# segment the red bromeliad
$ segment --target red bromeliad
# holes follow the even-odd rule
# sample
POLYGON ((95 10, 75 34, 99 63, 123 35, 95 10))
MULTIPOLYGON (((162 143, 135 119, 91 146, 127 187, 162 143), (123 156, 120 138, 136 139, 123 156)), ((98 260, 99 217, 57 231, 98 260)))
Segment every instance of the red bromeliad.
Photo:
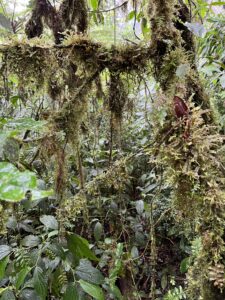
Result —
POLYGON ((184 100, 177 96, 174 96, 174 111, 176 115, 176 117, 180 119, 184 119, 185 129, 183 136, 183 137, 186 141, 189 137, 190 135, 190 121, 188 118, 189 114, 189 110, 188 107, 184 101, 184 100))
POLYGON ((183 118, 188 116, 189 112, 189 110, 185 102, 184 101, 184 100, 177 96, 174 96, 174 110, 177 117, 178 118, 183 118))

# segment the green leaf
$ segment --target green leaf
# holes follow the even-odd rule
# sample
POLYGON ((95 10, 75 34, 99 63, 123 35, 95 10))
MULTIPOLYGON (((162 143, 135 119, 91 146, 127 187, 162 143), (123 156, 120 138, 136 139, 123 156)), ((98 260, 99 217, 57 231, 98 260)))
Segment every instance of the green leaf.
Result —
POLYGON ((119 288, 115 285, 110 285, 111 292, 113 293, 116 298, 116 299, 121 300, 123 300, 124 299, 119 288))
POLYGON ((180 272, 182 273, 186 273, 190 265, 190 258, 188 257, 186 258, 181 261, 180 268, 180 272))
POLYGON ((20 294, 20 296, 21 300, 40 300, 40 298, 34 290, 30 288, 26 288, 22 290, 20 294))
POLYGON ((79 265, 75 270, 76 275, 81 279, 82 279, 90 283, 92 283, 98 285, 103 284, 104 280, 104 277, 101 272, 97 269, 93 267, 89 261, 85 259, 81 259, 79 265))
POLYGON ((144 194, 150 193, 149 192, 154 190, 157 186, 157 184, 155 183, 151 184, 150 184, 145 187, 142 191, 144 194))
POLYGON ((138 257, 139 256, 139 252, 137 247, 135 246, 133 246, 131 250, 131 257, 134 259, 138 257))
POLYGON ((123 243, 119 243, 117 244, 116 253, 116 257, 119 258, 120 258, 123 253, 123 243))
POLYGON ((54 216, 48 215, 44 215, 40 217, 40 220, 42 224, 43 224, 49 229, 57 230, 58 228, 58 222, 54 216))
POLYGON ((21 242, 22 245, 26 247, 32 248, 38 246, 40 243, 40 238, 37 236, 31 235, 29 235, 25 237, 21 242))
POLYGON ((2 280, 4 278, 5 274, 5 270, 7 265, 9 261, 9 257, 8 256, 6 257, 0 261, 0 280, 2 280))
POLYGON ((98 8, 98 0, 90 0, 91 6, 93 9, 93 10, 97 10, 98 8))
POLYGON ((45 300, 46 299, 48 286, 47 285, 47 281, 45 277, 41 268, 40 267, 36 267, 34 271, 33 282, 35 291, 36 291, 39 296, 40 296, 41 300, 45 300))
POLYGON ((8 121, 4 128, 9 129, 13 129, 19 131, 23 131, 30 130, 37 131, 44 130, 47 123, 47 121, 37 121, 31 118, 27 117, 25 118, 21 118, 13 120, 8 121))
POLYGON ((10 246, 6 245, 0 245, 0 261, 6 257, 11 253, 12 249, 10 246))
POLYGON ((17 171, 16 167, 12 164, 5 162, 0 162, 0 175, 1 177, 7 174, 7 173, 11 173, 17 171))
POLYGON ((141 19, 141 27, 143 36, 146 37, 148 36, 150 32, 150 27, 149 29, 147 25, 148 25, 147 19, 144 17, 141 19))
POLYGON ((17 227, 17 221, 15 216, 11 216, 13 217, 9 217, 7 223, 6 222, 6 227, 9 229, 15 230, 17 227))
POLYGON ((10 97, 10 102, 14 105, 12 106, 17 107, 18 105, 18 101, 20 98, 20 96, 19 95, 15 95, 15 96, 10 97))
POLYGON ((126 21, 132 20, 135 16, 135 11, 131 11, 126 18, 126 21))
POLYGON ((6 17, 6 16, 1 13, 0 14, 0 26, 10 31, 12 31, 12 28, 10 19, 6 17))
POLYGON ((192 33, 198 37, 204 37, 204 36, 206 32, 206 30, 203 24, 195 22, 196 23, 192 23, 186 22, 185 25, 192 33))
POLYGON ((220 78, 220 83, 223 89, 224 87, 225 89, 225 74, 223 74, 220 78))
POLYGON ((67 287, 66 291, 63 296, 63 300, 79 300, 79 296, 76 286, 73 284, 69 284, 67 287))
POLYGON ((18 201, 24 198, 25 196, 25 192, 28 190, 35 188, 37 184, 36 174, 32 172, 28 171, 21 172, 13 165, 9 163, 5 162, 0 162, 0 199, 10 201, 18 201))
POLYGON ((7 290, 6 290, 2 293, 1 300, 16 300, 14 293, 9 288, 8 287, 7 290))
POLYGON ((95 299, 98 300, 103 300, 105 299, 103 291, 100 287, 93 284, 87 282, 83 280, 79 280, 79 282, 81 286, 84 291, 95 299))
POLYGON ((12 138, 8 138, 5 142, 3 146, 3 156, 5 160, 12 163, 17 163, 15 162, 19 161, 20 148, 20 144, 16 139, 12 138))
POLYGON ((75 235, 70 235, 67 237, 68 247, 69 249, 73 254, 75 258, 75 259, 86 258, 91 259, 89 260, 97 261, 99 260, 91 250, 90 250, 88 241, 78 235, 74 234, 75 235))
POLYGON ((142 200, 137 200, 135 203, 136 209, 138 214, 141 215, 144 211, 144 201, 142 200))
POLYGON ((16 279, 15 286, 18 291, 19 289, 23 284, 26 277, 30 271, 30 268, 26 267, 24 268, 16 275, 16 279))
POLYGON ((0 188, 0 199, 8 201, 16 201, 16 202, 24 198, 25 193, 24 190, 17 186, 12 185, 8 184, 2 184, 0 188))
MULTIPOLYGON (((32 194, 32 200, 51 195, 53 191, 44 191, 36 190, 37 185, 37 181, 36 174, 32 172, 28 171, 20 172, 13 164, 6 162, 0 162, 0 200, 13 201, 17 202, 25 198, 25 194, 27 190, 31 190, 32 194)), ((1 140, 1 135, 0 138, 1 140)))
POLYGON ((101 223, 99 222, 98 221, 95 225, 94 230, 94 236, 96 241, 99 241, 101 238, 103 234, 103 227, 101 223))
POLYGON ((220 1, 215 1, 217 2, 213 2, 208 5, 211 6, 220 6, 225 5, 225 2, 223 1, 218 2, 220 1))
POLYGON ((50 244, 48 247, 55 255, 59 257, 63 260, 67 259, 66 258, 66 256, 62 246, 58 244, 50 244))
POLYGON ((164 291, 167 286, 168 284, 168 279, 166 274, 163 274, 161 278, 161 286, 164 291))

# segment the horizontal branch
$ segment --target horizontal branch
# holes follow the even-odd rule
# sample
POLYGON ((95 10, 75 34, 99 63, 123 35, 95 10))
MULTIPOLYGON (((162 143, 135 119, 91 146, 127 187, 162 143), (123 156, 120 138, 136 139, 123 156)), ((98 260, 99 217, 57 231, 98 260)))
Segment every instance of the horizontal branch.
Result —
MULTIPOLYGON (((27 57, 29 62, 30 57, 32 57, 32 53, 38 53, 40 59, 52 55, 56 57, 60 54, 60 57, 67 59, 67 57, 75 63, 80 61, 88 68, 96 68, 99 70, 103 70, 107 68, 114 72, 128 72, 142 70, 147 64, 148 60, 153 57, 153 52, 149 45, 128 45, 117 47, 113 46, 108 48, 99 43, 91 41, 90 39, 78 36, 71 39, 71 42, 67 41, 63 44, 57 45, 49 45, 43 44, 42 46, 39 42, 35 45, 30 41, 18 43, 6 44, 0 45, 0 53, 10 54, 13 53, 18 64, 21 60, 21 64, 23 64, 27 57)), ((46 67, 51 68, 48 64, 46 67)))

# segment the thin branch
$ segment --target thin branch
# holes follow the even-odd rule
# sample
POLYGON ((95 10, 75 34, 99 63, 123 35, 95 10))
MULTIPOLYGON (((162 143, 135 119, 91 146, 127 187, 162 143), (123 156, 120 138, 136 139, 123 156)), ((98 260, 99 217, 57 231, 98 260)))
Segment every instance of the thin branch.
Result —
POLYGON ((115 6, 112 8, 107 9, 103 10, 89 10, 89 12, 103 13, 106 12, 114 11, 124 6, 129 2, 127 1, 123 2, 121 5, 115 6))
POLYGON ((136 0, 133 0, 133 4, 135 12, 134 19, 133 28, 133 32, 135 36, 139 41, 141 39, 137 36, 136 32, 136 28, 137 14, 137 5, 136 0))
POLYGON ((13 9, 12 20, 11 21, 13 25, 15 14, 16 4, 16 0, 14 0, 14 5, 13 9))

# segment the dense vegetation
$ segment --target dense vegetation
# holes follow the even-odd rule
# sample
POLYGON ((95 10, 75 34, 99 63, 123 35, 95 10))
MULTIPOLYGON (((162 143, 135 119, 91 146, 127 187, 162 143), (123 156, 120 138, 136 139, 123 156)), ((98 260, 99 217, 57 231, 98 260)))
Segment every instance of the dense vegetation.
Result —
POLYGON ((225 13, 223 1, 183 0, 135 0, 131 1, 75 0, 31 0, 22 7, 15 1, 0 0, 0 92, 0 300, 43 300, 47 299, 80 300, 96 299, 139 300, 143 299, 160 300, 225 300, 225 182, 224 178, 225 82, 225 13))

